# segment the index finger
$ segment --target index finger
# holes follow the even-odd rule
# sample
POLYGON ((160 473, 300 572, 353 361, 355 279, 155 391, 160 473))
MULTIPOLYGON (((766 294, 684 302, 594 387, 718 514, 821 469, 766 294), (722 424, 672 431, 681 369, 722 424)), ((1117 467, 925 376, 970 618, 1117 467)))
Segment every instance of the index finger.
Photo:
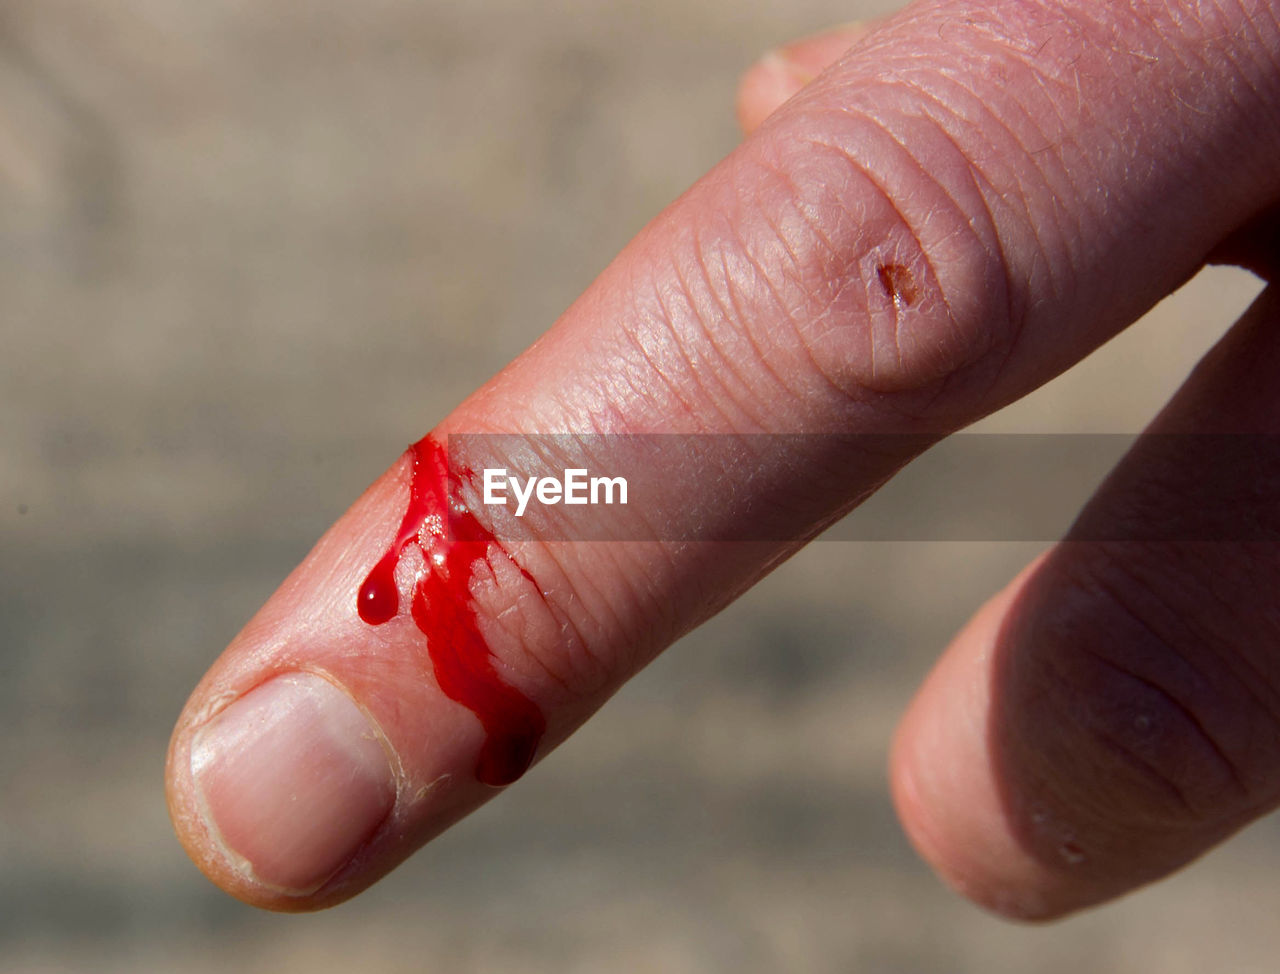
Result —
POLYGON ((193 694, 174 732, 167 775, 171 812, 187 850, 214 880, 245 900, 277 909, 309 909, 336 903, 365 887, 564 738, 658 650, 718 609, 886 478, 913 450, 1034 388, 1116 332, 1189 275, 1217 242, 1276 197, 1280 44, 1274 2, 1220 5, 1047 3, 1013 0, 983 5, 951 1, 917 4, 875 30, 643 231, 539 342, 469 399, 395 465, 337 523, 217 661, 193 694), (610 544, 505 540, 499 511, 477 509, 474 495, 451 487, 442 446, 451 432, 574 433, 819 433, 752 457, 756 488, 773 492, 799 474, 813 483, 784 506, 780 530, 750 545, 688 544, 710 512, 739 505, 741 491, 716 464, 661 469, 639 519, 654 527, 648 541, 629 523, 610 544), (904 451, 861 451, 834 436, 907 432, 904 451), (442 526, 456 506, 468 529, 459 540, 442 526))

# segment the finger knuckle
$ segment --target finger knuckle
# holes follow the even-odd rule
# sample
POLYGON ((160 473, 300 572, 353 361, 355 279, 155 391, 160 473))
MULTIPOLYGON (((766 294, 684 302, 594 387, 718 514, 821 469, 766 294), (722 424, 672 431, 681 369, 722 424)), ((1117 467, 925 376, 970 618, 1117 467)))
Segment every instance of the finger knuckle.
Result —
POLYGON ((869 113, 824 109, 798 113, 760 152, 758 163, 767 175, 754 181, 775 188, 758 199, 765 218, 747 247, 761 254, 784 254, 785 260, 757 259, 759 267, 779 267, 773 287, 794 324, 793 334, 824 378, 846 394, 910 392, 935 386, 1006 349, 1017 330, 1006 261, 974 167, 939 124, 917 117, 875 118, 869 113))
POLYGON ((1029 635, 1029 657, 1019 680, 1021 695, 1048 702, 1060 718, 1037 729, 1038 759, 1050 778, 1074 792, 1076 801, 1119 827, 1211 828, 1253 814, 1274 800, 1280 711, 1264 680, 1243 678, 1239 668, 1241 635, 1194 616, 1194 606, 1204 604, 1204 596, 1189 573, 1168 568, 1178 561, 1155 549, 1123 545, 1120 549, 1099 547, 1097 556, 1076 561, 1054 587, 1053 605, 1036 609, 1042 616, 1029 635))

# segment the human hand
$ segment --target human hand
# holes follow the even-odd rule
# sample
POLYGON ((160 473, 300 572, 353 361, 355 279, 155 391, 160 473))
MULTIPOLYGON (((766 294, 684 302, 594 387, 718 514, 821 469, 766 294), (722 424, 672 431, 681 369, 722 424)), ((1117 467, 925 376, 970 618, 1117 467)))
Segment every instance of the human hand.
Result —
MULTIPOLYGON (((1266 271, 1277 247, 1267 211, 1280 194, 1280 9, 1273 3, 1206 5, 1018 2, 919 4, 868 33, 638 237, 543 339, 441 423, 434 436, 484 431, 904 433, 914 444, 959 428, 1036 387, 1121 329, 1215 254, 1266 271)), ((674 637, 706 618, 890 475, 907 457, 814 455, 797 459, 840 474, 797 506, 794 540, 725 548, 665 541, 424 544, 465 587, 424 600, 437 612, 414 625, 414 593, 445 578, 436 570, 400 577, 397 613, 357 613, 358 591, 394 540, 410 500, 411 459, 402 459, 343 517, 237 638, 195 691, 174 735, 167 777, 172 811, 186 848, 216 882, 250 902, 283 910, 323 907, 355 894, 523 769, 519 753, 499 773, 486 764, 485 716, 525 716, 521 739, 545 754, 674 637), (472 649, 497 703, 468 707, 447 687, 449 659, 472 649)), ((1271 545, 1131 542, 1060 544, 984 608, 946 654, 910 710, 894 751, 894 790, 906 827, 926 857, 970 897, 1013 916, 1047 917, 1105 899, 1172 870, 1277 802, 1273 583, 1278 569, 1271 545)), ((1189 525, 1187 536, 1274 537, 1275 470, 1207 468, 1190 437, 1170 438, 1159 455, 1139 448, 1093 499, 1078 529, 1087 538, 1118 521, 1136 538, 1144 521, 1189 525)), ((1215 350, 1156 422, 1158 431, 1275 433, 1276 300, 1269 290, 1215 350)), ((843 47, 844 39, 808 41, 748 76, 739 115, 751 127, 843 47)), ((692 494, 714 509, 730 488, 708 470, 676 470, 650 516, 677 538, 692 494)), ((782 477, 797 457, 762 457, 782 477)), ((444 503, 425 474, 425 504, 444 503)), ((419 470, 436 462, 428 443, 419 470)))

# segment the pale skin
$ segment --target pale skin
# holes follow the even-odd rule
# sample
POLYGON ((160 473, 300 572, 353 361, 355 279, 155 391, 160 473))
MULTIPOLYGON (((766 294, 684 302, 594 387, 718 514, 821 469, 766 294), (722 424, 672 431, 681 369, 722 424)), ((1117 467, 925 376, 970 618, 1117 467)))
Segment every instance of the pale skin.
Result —
MULTIPOLYGON (((1269 278, 1280 255, 1280 2, 1067 1, 917 2, 885 22, 842 29, 780 48, 745 75, 738 97, 745 142, 644 230, 535 345, 458 407, 436 431, 950 433, 1033 390, 1117 333, 1209 260, 1233 260, 1269 278)), ((1280 802, 1280 556, 1273 543, 1065 541, 1037 560, 978 612, 945 652, 901 722, 891 757, 892 792, 908 836, 942 877, 978 903, 1014 918, 1045 919, 1103 902, 1170 873, 1280 802)), ((406 503, 407 468, 399 461, 354 504, 227 649, 196 689, 175 730, 166 777, 171 809, 184 846, 213 881, 250 903, 284 911, 322 908, 351 897, 496 792, 472 775, 482 732, 473 714, 441 694, 422 658, 422 634, 403 616, 375 629, 356 617, 354 593, 395 532, 406 503)), ((601 544, 519 543, 478 570, 473 592, 480 627, 506 680, 536 703, 548 720, 539 755, 559 744, 647 661, 758 580, 801 542, 737 547, 625 541, 601 544)), ((1092 500, 1081 524, 1209 524, 1225 537, 1280 523, 1280 470, 1209 468, 1183 437, 1160 455, 1132 454, 1092 500)), ((1280 433, 1280 301, 1269 286, 1154 421, 1159 432, 1280 433)), ((864 461, 838 491, 815 492, 802 516, 808 533, 840 516, 906 458, 864 461)), ((679 497, 717 489, 690 470, 673 472, 666 523, 679 523, 679 497)))

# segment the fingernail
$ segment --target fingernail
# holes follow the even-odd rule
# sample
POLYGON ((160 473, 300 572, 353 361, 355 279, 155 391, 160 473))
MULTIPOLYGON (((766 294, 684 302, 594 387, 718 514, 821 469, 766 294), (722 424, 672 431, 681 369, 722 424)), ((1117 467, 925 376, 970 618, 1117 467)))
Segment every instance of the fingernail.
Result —
POLYGON ((768 51, 757 61, 757 69, 771 81, 779 90, 792 93, 812 81, 815 75, 808 69, 792 59, 786 48, 781 48, 768 51))
POLYGON ((261 884, 299 895, 313 891, 336 873, 371 836, 393 808, 396 784, 382 741, 366 715, 345 692, 323 678, 305 672, 276 676, 234 702, 197 733, 191 749, 191 769, 203 812, 209 826, 237 866, 261 884))
POLYGON ((851 45, 870 30, 871 22, 863 20, 853 20, 767 52, 759 61, 760 67, 774 78, 780 86, 795 90, 814 80, 819 72, 841 51, 851 45))

